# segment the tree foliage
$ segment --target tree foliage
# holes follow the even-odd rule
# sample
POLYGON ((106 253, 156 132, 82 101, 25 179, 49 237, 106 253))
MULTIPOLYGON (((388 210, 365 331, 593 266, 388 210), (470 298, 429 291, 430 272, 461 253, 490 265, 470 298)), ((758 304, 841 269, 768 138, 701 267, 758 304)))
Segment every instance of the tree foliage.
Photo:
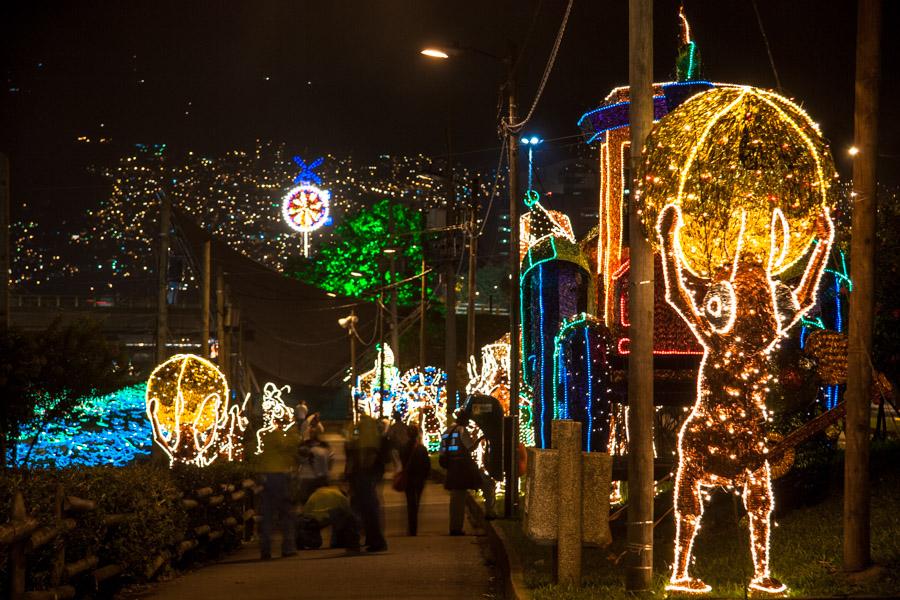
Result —
MULTIPOLYGON (((361 209, 336 225, 333 240, 322 246, 312 259, 296 258, 288 261, 285 273, 333 293, 353 297, 372 297, 375 290, 390 283, 389 257, 384 250, 391 248, 396 249, 397 282, 412 277, 420 272, 422 256, 422 240, 423 218, 421 213, 388 199, 383 199, 370 207, 361 209)), ((398 289, 398 302, 402 305, 414 305, 419 297, 420 280, 414 279, 400 285, 398 289)))
POLYGON ((83 320, 64 325, 55 320, 44 332, 32 333, 11 329, 0 330, 0 450, 0 460, 4 464, 11 453, 14 463, 26 464, 29 456, 15 457, 15 442, 26 425, 34 432, 31 441, 33 445, 48 423, 75 416, 81 398, 111 392, 122 385, 124 370, 116 349, 106 341, 98 323, 83 320))

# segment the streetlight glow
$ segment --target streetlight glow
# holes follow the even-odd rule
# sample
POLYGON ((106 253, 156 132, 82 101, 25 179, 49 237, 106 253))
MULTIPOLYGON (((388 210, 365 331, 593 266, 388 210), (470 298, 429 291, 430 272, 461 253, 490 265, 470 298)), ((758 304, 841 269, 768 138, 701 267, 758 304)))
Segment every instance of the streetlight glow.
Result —
POLYGON ((855 146, 851 146, 848 150, 848 154, 851 156, 855 156, 859 153, 859 149, 855 146))
POLYGON ((437 48, 426 48, 420 51, 420 53, 425 56, 432 58, 441 59, 448 59, 449 55, 444 51, 437 48))

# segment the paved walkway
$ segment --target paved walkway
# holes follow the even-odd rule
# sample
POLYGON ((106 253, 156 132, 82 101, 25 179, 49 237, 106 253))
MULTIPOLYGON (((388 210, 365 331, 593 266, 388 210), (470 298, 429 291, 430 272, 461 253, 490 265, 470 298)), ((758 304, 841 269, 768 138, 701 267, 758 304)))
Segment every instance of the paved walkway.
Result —
MULTIPOLYGON (((282 600, 294 598, 311 599, 390 599, 453 600, 501 597, 493 580, 494 570, 486 564, 487 550, 486 538, 469 535, 462 537, 448 537, 448 493, 440 486, 429 482, 422 499, 419 536, 406 537, 405 497, 384 485, 384 492, 388 553, 348 555, 342 550, 300 551, 297 556, 264 562, 258 561, 259 551, 256 543, 249 544, 223 561, 161 584, 139 597, 143 599, 176 600, 282 600)), ((277 537, 273 547, 276 552, 280 547, 277 537)))

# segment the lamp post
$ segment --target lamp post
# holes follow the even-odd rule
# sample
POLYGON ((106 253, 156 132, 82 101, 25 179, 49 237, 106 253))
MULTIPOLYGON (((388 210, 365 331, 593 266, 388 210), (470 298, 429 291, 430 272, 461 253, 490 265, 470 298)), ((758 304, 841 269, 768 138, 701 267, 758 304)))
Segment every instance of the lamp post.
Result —
POLYGON ((510 285, 509 318, 510 328, 509 376, 510 402, 509 414, 504 423, 505 456, 504 465, 506 473, 504 515, 509 518, 515 516, 518 494, 517 450, 518 446, 519 386, 519 251, 518 204, 519 200, 518 179, 518 145, 515 133, 505 125, 518 122, 515 79, 516 49, 511 44, 507 56, 503 57, 475 48, 456 44, 449 47, 429 47, 421 50, 421 54, 432 59, 443 60, 465 53, 487 57, 506 66, 506 76, 501 88, 507 93, 508 114, 502 128, 508 155, 509 222, 510 226, 509 253, 510 285))

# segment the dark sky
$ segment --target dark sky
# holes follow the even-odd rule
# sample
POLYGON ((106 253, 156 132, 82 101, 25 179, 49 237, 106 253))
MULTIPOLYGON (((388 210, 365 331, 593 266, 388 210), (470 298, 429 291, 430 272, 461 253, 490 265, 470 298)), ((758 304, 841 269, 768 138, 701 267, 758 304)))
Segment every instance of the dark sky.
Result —
MULTIPOLYGON (((487 1, 433 0, 139 1, 5 2, 1 20, 3 75, 0 148, 12 157, 14 199, 26 198, 40 211, 60 201, 58 190, 74 189, 69 196, 75 204, 90 203, 83 166, 120 156, 135 142, 165 142, 177 149, 216 153, 237 147, 249 148, 257 137, 287 142, 289 149, 309 154, 443 153, 448 109, 452 114, 454 148, 472 167, 494 164, 497 151, 468 152, 497 146, 495 112, 501 67, 475 55, 435 64, 417 53, 426 43, 459 41, 501 55, 510 39, 525 49, 520 71, 520 105, 529 106, 565 7, 564 0, 487 1), (104 147, 75 143, 79 135, 114 139, 104 147)), ((839 168, 848 177, 846 153, 852 137, 856 2, 757 0, 785 93, 801 101, 832 141, 839 168)), ((595 107, 612 86, 627 83, 627 1, 577 0, 557 63, 529 131, 551 139, 577 134, 576 121, 585 110, 595 107)), ((685 4, 709 79, 769 87, 776 86, 751 1, 687 0, 685 4)), ((885 34, 883 46, 882 143, 882 175, 896 178, 900 141, 897 111, 899 36, 885 34)), ((678 1, 655 1, 655 79, 668 80, 674 71, 678 1)), ((900 2, 884 2, 884 32, 898 31, 900 2)))

